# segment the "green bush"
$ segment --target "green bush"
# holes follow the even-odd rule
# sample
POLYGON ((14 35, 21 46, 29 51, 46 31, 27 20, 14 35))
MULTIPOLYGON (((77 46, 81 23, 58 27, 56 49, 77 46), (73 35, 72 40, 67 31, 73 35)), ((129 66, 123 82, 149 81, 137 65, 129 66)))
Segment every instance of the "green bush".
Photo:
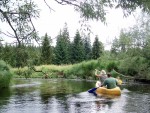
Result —
POLYGON ((106 68, 108 72, 112 71, 113 69, 118 70, 118 65, 120 64, 114 61, 111 61, 107 64, 106 68))
POLYGON ((30 78, 32 74, 32 70, 28 68, 18 68, 20 69, 16 69, 15 68, 14 73, 16 76, 14 77, 21 78, 30 78))
POLYGON ((86 61, 76 64, 75 64, 70 68, 69 68, 64 71, 67 78, 79 78, 86 79, 94 75, 93 69, 94 71, 97 67, 98 61, 96 60, 90 60, 92 61, 84 62, 86 61))
POLYGON ((3 88, 8 87, 10 83, 10 81, 12 77, 12 73, 11 73, 9 65, 7 65, 4 61, 0 60, 0 89, 3 88))
POLYGON ((143 57, 136 56, 134 57, 129 57, 121 61, 119 69, 122 73, 127 74, 133 76, 143 76, 145 69, 147 69, 148 65, 148 63, 147 63, 145 58, 143 57))

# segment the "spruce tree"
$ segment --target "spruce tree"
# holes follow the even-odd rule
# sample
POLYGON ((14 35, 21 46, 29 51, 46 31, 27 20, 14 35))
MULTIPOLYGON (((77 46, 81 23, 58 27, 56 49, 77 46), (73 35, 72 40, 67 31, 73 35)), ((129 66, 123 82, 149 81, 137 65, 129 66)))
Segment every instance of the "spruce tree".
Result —
POLYGON ((41 64, 51 64, 52 58, 52 53, 51 44, 50 46, 51 39, 47 34, 47 32, 44 37, 42 38, 44 38, 42 43, 41 54, 41 64))
POLYGON ((96 59, 100 57, 102 53, 104 48, 102 42, 99 41, 98 36, 96 36, 94 42, 93 41, 92 54, 92 59, 96 59))
POLYGON ((83 41, 80 35, 79 31, 77 31, 72 44, 72 63, 77 63, 83 61, 85 57, 83 56, 85 56, 84 52, 85 54, 84 50, 83 41))
POLYGON ((66 22, 62 33, 62 38, 64 39, 62 39, 64 44, 63 45, 65 46, 63 46, 65 57, 64 58, 64 62, 62 63, 67 64, 69 64, 71 61, 70 46, 70 39, 68 30, 66 22))
POLYGON ((64 61, 65 55, 64 49, 63 46, 64 48, 63 41, 62 35, 60 30, 60 33, 57 37, 55 49, 55 64, 59 64, 57 65, 64 64, 62 63, 66 61, 64 61))
POLYGON ((92 50, 91 44, 90 37, 85 37, 84 40, 84 46, 85 56, 85 60, 90 60, 92 57, 92 52, 91 54, 92 50))
POLYGON ((56 45, 55 50, 55 63, 58 64, 69 64, 71 62, 70 49, 70 39, 68 30, 67 25, 68 24, 65 24, 65 28, 64 26, 62 33, 60 30, 60 33, 57 37, 56 45))

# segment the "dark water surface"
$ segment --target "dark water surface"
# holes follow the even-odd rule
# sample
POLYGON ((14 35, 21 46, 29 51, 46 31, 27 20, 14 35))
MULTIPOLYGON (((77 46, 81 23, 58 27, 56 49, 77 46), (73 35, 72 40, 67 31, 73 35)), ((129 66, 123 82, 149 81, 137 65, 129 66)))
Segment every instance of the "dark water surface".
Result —
POLYGON ((0 93, 0 113, 150 113, 150 85, 134 84, 129 84, 123 85, 121 86, 122 92, 121 96, 117 97, 99 96, 94 96, 86 91, 94 87, 95 83, 96 82, 86 81, 73 80, 59 79, 51 79, 47 80, 43 79, 31 79, 27 80, 23 79, 15 79, 11 88, 9 89, 2 90, 0 93))

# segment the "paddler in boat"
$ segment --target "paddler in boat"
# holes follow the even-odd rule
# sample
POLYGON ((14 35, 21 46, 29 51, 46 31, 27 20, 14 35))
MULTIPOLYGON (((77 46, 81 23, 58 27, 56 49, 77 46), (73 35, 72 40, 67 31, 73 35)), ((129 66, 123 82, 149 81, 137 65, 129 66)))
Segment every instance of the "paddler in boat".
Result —
POLYGON ((100 87, 103 83, 104 81, 107 77, 106 71, 104 70, 98 71, 100 70, 95 69, 95 74, 99 79, 100 80, 96 82, 96 87, 100 87), (100 72, 99 74, 97 73, 100 72))
POLYGON ((106 78, 101 86, 103 86, 107 88, 107 89, 111 89, 116 88, 118 84, 117 80, 113 77, 112 77, 110 73, 107 74, 108 78, 106 78))

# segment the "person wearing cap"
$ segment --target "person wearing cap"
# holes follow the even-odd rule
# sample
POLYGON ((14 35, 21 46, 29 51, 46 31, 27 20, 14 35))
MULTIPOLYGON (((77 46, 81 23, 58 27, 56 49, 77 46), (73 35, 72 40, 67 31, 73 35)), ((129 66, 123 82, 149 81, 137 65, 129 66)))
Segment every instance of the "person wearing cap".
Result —
POLYGON ((107 74, 108 78, 106 78, 101 86, 104 86, 108 88, 106 89, 111 89, 116 88, 118 84, 117 80, 113 77, 112 77, 110 73, 107 74))

